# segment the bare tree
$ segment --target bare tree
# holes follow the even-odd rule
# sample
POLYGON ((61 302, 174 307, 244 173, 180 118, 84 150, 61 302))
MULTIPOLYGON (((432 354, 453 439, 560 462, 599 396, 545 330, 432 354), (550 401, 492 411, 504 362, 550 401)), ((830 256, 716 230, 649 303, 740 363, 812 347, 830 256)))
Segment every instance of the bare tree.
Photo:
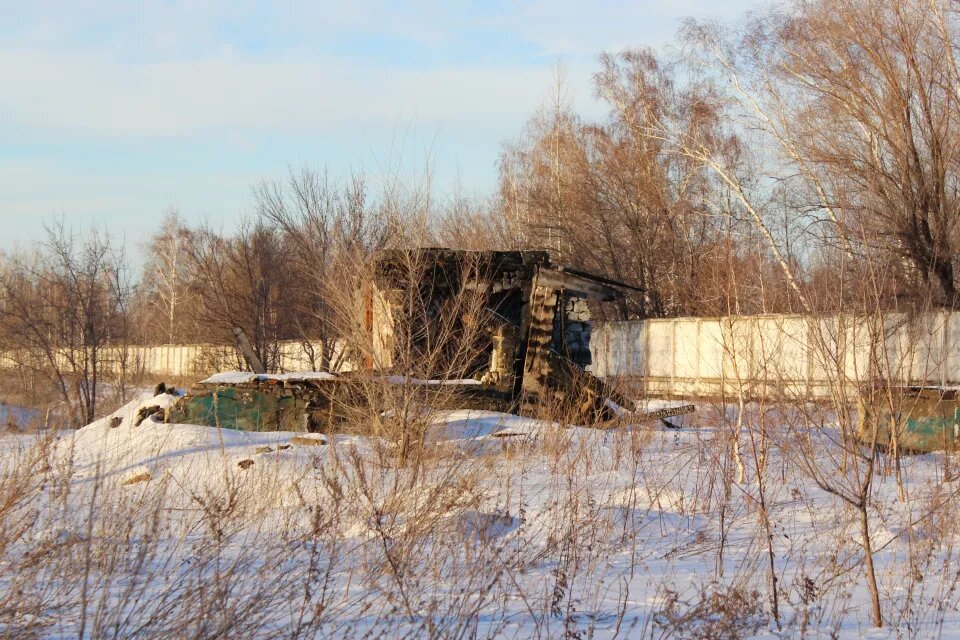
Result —
POLYGON ((320 353, 315 354, 315 367, 321 370, 338 369, 345 352, 340 346, 343 309, 338 304, 344 287, 357 286, 359 273, 353 271, 371 252, 384 246, 390 238, 389 225, 383 211, 371 201, 365 181, 358 177, 343 185, 335 183, 328 175, 307 169, 291 172, 286 182, 260 182, 253 190, 258 214, 265 224, 277 225, 292 251, 288 254, 290 278, 285 285, 297 292, 297 337, 304 339, 305 344, 320 344, 320 353))
POLYGON ((290 248, 278 232, 262 224, 245 222, 234 237, 224 237, 206 227, 194 233, 186 251, 191 271, 190 288, 195 307, 187 311, 196 321, 206 339, 222 344, 234 344, 234 327, 241 327, 246 333, 258 358, 270 368, 279 367, 279 341, 298 337, 296 287, 291 285, 295 277, 290 258, 290 248))
POLYGON ((125 344, 128 326, 126 317, 131 290, 122 251, 112 246, 108 237, 94 230, 82 238, 66 229, 61 221, 48 227, 46 242, 32 256, 13 259, 0 276, 0 338, 6 351, 20 366, 37 372, 51 381, 77 424, 93 421, 102 392, 101 383, 105 373, 124 369, 125 361, 110 361, 107 357, 109 344, 125 344))
MULTIPOLYGON (((516 225, 527 227, 528 246, 550 250, 564 261, 646 289, 646 294, 631 296, 618 312, 622 315, 659 316, 721 311, 722 299, 700 286, 701 280, 727 272, 729 222, 733 220, 735 234, 749 238, 751 227, 740 220, 741 203, 729 197, 729 186, 700 161, 675 151, 669 139, 684 132, 710 138, 726 156, 735 156, 739 150, 737 137, 723 132, 717 123, 723 114, 718 106, 702 98, 710 83, 683 80, 684 72, 677 61, 659 58, 651 50, 639 49, 601 57, 601 70, 594 77, 596 93, 610 108, 610 116, 603 124, 584 123, 558 98, 549 110, 534 116, 520 141, 506 150, 501 161, 501 193, 504 209, 516 225)), ((744 269, 744 283, 756 270, 744 269)))
POLYGON ((898 267, 900 279, 941 305, 958 306, 954 258, 960 248, 957 224, 960 219, 960 122, 958 118, 957 13, 950 3, 939 0, 798 0, 777 11, 767 11, 742 28, 729 33, 715 25, 690 23, 685 34, 699 63, 729 81, 730 95, 744 125, 764 133, 782 163, 774 172, 796 189, 799 215, 817 218, 827 223, 831 240, 851 258, 860 260, 868 253, 885 256, 898 267))
POLYGON ((164 215, 159 232, 150 239, 148 246, 148 261, 144 272, 141 288, 147 307, 153 311, 146 316, 143 329, 148 338, 170 343, 182 342, 188 314, 182 311, 192 303, 186 298, 190 295, 189 280, 190 275, 187 250, 192 241, 192 231, 183 223, 176 208, 170 208, 164 215))

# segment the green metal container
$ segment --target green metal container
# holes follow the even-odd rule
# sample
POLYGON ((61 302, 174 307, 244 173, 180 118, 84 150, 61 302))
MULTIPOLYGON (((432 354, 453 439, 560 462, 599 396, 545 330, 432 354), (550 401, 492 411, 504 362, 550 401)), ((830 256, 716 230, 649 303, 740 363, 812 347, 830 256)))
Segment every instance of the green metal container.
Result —
POLYGON ((292 394, 266 393, 255 388, 245 388, 230 386, 219 386, 214 388, 195 390, 183 397, 171 409, 167 422, 195 424, 247 431, 306 431, 307 401, 292 394))
POLYGON ((868 394, 862 394, 858 401, 859 437, 864 442, 871 442, 876 427, 878 445, 885 448, 891 448, 893 444, 892 434, 896 433, 898 446, 901 452, 914 452, 951 451, 955 449, 960 431, 960 401, 956 390, 933 387, 895 387, 888 392, 884 390, 874 390, 868 394))

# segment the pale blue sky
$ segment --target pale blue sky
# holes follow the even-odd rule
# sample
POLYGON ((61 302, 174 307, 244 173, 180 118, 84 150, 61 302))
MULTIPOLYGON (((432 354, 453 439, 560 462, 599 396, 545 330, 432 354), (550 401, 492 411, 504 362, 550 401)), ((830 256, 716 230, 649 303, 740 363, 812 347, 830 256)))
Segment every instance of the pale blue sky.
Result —
POLYGON ((41 235, 43 220, 63 215, 71 226, 99 225, 132 244, 156 230, 158 217, 168 206, 177 206, 189 221, 205 219, 228 228, 251 206, 249 186, 261 178, 282 177, 289 165, 328 168, 334 176, 361 170, 377 181, 386 167, 419 165, 430 154, 438 191, 448 193, 457 185, 467 193, 485 194, 495 188, 497 159, 503 142, 515 137, 548 93, 557 59, 563 59, 576 108, 594 116, 603 112, 592 100, 589 78, 598 52, 640 45, 662 46, 671 41, 681 19, 688 15, 732 20, 756 3, 748 0, 681 0, 676 2, 537 0, 514 2, 377 2, 271 2, 214 0, 199 2, 105 0, 98 3, 0 0, 0 251, 26 246, 41 235))

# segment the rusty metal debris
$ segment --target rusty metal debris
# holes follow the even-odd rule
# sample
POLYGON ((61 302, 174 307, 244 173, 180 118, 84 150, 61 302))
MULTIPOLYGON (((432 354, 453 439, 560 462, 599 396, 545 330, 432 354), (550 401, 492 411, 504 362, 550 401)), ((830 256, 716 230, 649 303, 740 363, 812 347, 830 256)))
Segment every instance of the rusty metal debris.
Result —
POLYGON ((314 372, 297 375, 285 374, 274 375, 238 372, 229 372, 212 376, 194 386, 172 406, 165 416, 165 422, 197 424, 249 431, 312 431, 329 430, 333 425, 329 414, 335 389, 334 382, 337 378, 331 374, 314 372))

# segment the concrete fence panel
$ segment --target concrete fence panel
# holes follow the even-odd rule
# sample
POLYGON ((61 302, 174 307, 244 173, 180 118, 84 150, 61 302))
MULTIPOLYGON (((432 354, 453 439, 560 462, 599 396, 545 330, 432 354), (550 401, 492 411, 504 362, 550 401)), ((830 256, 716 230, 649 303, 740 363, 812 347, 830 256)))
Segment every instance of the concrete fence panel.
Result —
MULTIPOLYGON (((180 345, 132 345, 125 347, 109 347, 99 350, 100 370, 108 375, 117 376, 123 373, 129 376, 137 375, 183 377, 201 377, 217 371, 237 369, 243 359, 234 347, 221 345, 197 344, 180 345)), ((320 365, 316 355, 321 353, 322 346, 319 342, 306 344, 298 340, 279 343, 277 361, 281 372, 311 370, 320 365)), ((35 354, 7 352, 0 354, 0 369, 10 369, 22 366, 36 369, 48 366, 46 358, 37 358, 35 354)), ((73 369, 71 362, 82 363, 85 354, 79 350, 75 353, 61 352, 54 355, 58 366, 65 370, 73 369)), ((342 360, 342 346, 334 349, 334 361, 342 360)), ((350 369, 350 365, 341 363, 340 370, 350 369)))
POLYGON ((771 315, 724 318, 678 318, 604 323, 596 328, 591 346, 595 373, 602 377, 620 377, 641 380, 651 394, 688 396, 744 393, 748 395, 788 394, 794 397, 828 397, 840 389, 849 392, 864 384, 889 379, 905 384, 930 385, 960 385, 960 312, 937 311, 915 316, 897 313, 866 317, 847 315, 808 317, 797 315, 771 315))

